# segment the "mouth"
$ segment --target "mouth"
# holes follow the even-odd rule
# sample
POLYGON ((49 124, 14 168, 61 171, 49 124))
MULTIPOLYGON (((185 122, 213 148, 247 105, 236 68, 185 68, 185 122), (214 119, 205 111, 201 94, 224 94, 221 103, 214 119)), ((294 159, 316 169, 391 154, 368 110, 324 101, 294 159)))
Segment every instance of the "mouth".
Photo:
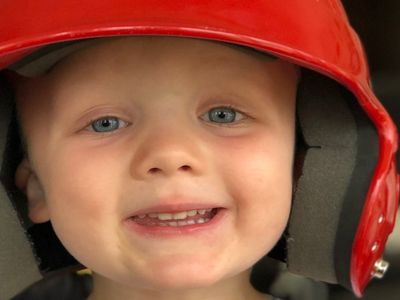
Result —
POLYGON ((209 208, 203 208, 186 210, 182 210, 171 212, 158 212, 142 213, 129 217, 125 220, 125 224, 129 230, 135 232, 140 235, 149 236, 181 236, 187 234, 191 234, 199 232, 210 232, 210 230, 215 230, 223 224, 228 214, 226 208, 218 207, 211 207, 209 208))
POLYGON ((146 226, 177 227, 188 226, 198 224, 202 224, 210 222, 215 216, 221 208, 208 208, 206 209, 195 209, 191 210, 168 213, 153 213, 136 215, 131 217, 130 220, 141 226, 146 226))

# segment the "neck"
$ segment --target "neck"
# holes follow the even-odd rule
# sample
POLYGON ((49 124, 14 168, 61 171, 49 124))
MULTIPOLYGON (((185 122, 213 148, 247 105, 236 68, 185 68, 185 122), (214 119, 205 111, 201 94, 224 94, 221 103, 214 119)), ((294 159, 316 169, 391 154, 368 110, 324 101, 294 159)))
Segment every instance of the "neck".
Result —
POLYGON ((249 281, 250 273, 250 269, 234 277, 223 280, 213 285, 202 288, 171 290, 144 289, 136 286, 133 287, 119 284, 97 274, 93 274, 93 291, 88 300, 112 300, 117 299, 132 300, 136 299, 147 300, 227 300, 266 300, 271 299, 267 295, 260 293, 253 288, 249 281))

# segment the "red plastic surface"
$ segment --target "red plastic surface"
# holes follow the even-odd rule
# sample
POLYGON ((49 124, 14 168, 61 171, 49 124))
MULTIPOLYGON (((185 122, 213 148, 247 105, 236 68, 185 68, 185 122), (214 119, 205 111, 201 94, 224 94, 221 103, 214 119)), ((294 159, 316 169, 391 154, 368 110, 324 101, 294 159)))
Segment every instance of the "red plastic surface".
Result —
POLYGON ((2 0, 0 12, 0 69, 4 68, 37 47, 46 44, 67 40, 116 35, 165 35, 184 36, 220 40, 250 46, 268 51, 301 65, 316 70, 337 80, 351 90, 378 130, 380 150, 379 160, 371 184, 354 244, 351 265, 351 279, 354 291, 359 296, 370 280, 375 261, 381 257, 387 237, 393 228, 396 209, 398 204, 398 176, 395 167, 395 153, 397 149, 397 133, 393 123, 385 110, 373 94, 369 85, 369 77, 363 50, 357 37, 349 26, 340 2, 333 0, 294 0, 290 1, 272 0, 232 1, 200 0, 173 1, 163 0, 115 0, 111 1, 95 0, 38 0, 34 1, 12 0, 2 0), (372 250, 374 243, 378 243, 376 249, 372 250))

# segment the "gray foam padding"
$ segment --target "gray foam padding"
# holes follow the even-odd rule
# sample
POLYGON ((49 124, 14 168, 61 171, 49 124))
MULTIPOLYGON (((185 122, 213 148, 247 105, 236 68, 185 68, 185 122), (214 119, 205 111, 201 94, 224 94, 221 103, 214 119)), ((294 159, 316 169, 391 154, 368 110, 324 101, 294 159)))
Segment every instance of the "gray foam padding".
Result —
POLYGON ((357 149, 357 132, 356 123, 347 103, 343 98, 337 83, 330 79, 306 71, 303 76, 298 93, 298 119, 306 144, 310 147, 305 156, 301 175, 297 182, 288 229, 287 248, 287 257, 288 269, 293 273, 332 283, 338 282, 335 270, 335 242, 344 199, 349 187, 356 161, 357 149))
MULTIPOLYGON (((0 187, 0 299, 9 299, 15 295, 27 286, 41 278, 36 261, 33 254, 31 246, 27 238, 24 230, 13 206, 2 184, 0 187)), ((4 154, 7 143, 7 128, 8 130, 11 114, 11 106, 0 89, 0 152, 4 160, 4 154)))

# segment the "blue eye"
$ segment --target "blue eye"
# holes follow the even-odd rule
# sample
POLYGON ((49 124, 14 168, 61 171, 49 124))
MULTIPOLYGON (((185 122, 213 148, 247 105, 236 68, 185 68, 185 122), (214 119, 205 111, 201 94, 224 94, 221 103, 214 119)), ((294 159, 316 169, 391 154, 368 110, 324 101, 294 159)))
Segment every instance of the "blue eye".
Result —
POLYGON ((111 132, 121 128, 122 127, 126 126, 125 122, 115 117, 103 117, 93 121, 90 125, 90 127, 93 131, 102 133, 111 132))
POLYGON ((227 107, 217 107, 219 108, 214 108, 208 111, 208 121, 214 122, 217 123, 232 123, 236 121, 236 116, 241 114, 236 112, 234 109, 227 107))

